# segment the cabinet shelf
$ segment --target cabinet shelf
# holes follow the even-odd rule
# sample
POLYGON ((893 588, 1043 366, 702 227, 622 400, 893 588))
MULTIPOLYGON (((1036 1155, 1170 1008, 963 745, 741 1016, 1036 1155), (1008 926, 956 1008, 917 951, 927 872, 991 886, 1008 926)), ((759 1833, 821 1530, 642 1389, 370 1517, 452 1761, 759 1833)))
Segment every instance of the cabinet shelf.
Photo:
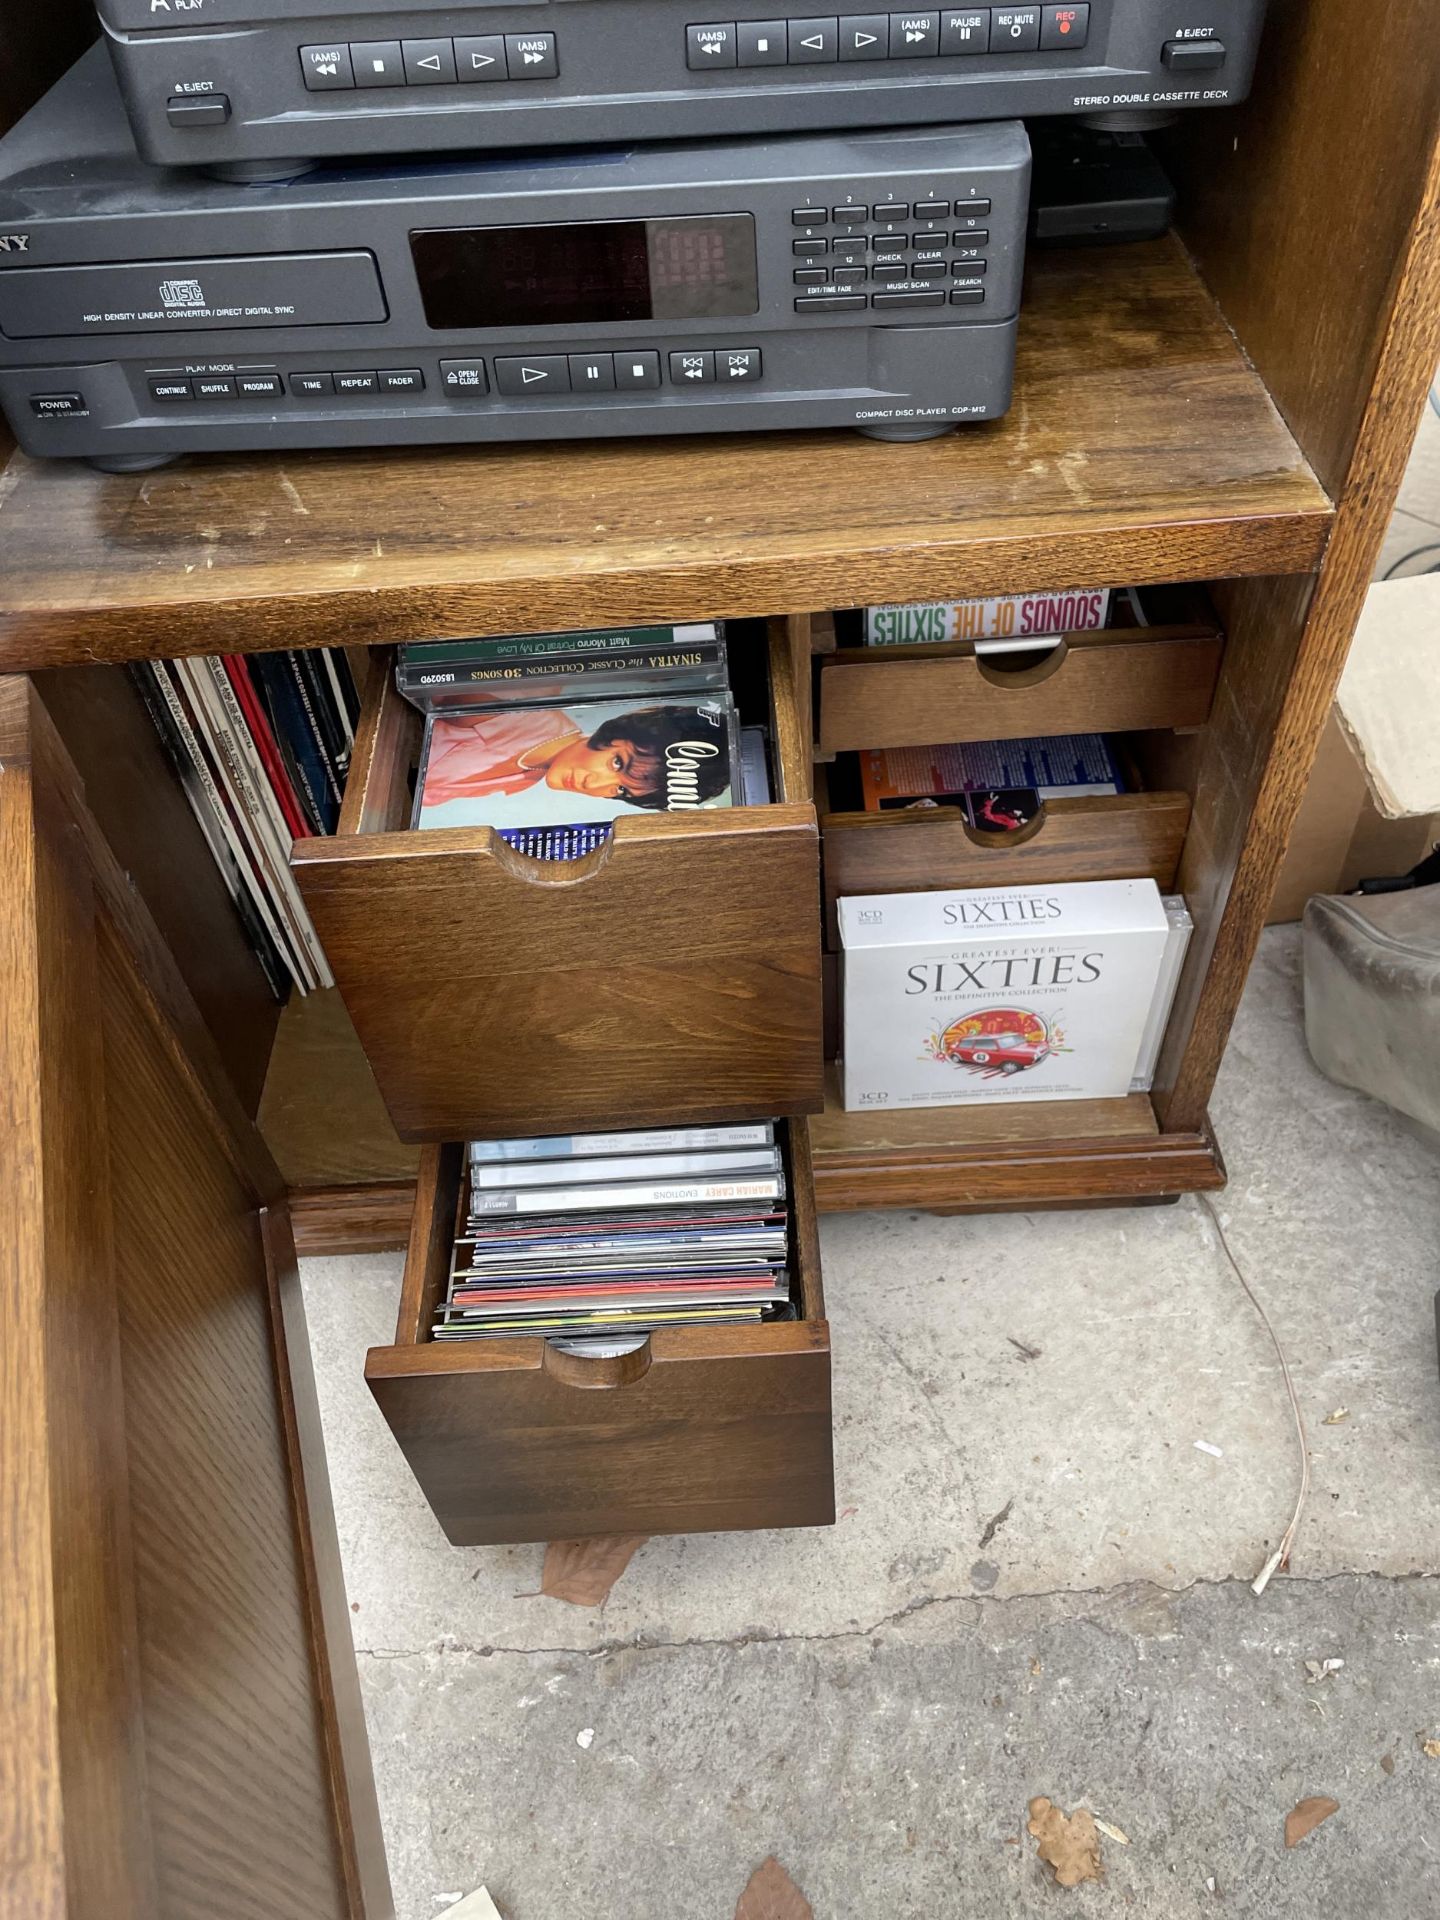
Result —
POLYGON ((303 644, 356 644, 649 620, 751 615, 980 592, 1307 572, 1319 561, 1333 516, 1330 503, 1180 243, 1172 238, 1143 246, 1036 255, 1030 271, 1013 408, 1005 420, 918 445, 884 445, 847 433, 725 436, 433 451, 197 457, 147 476, 104 476, 78 464, 15 458, 0 482, 0 522, 8 563, 0 598, 0 670, 303 644))
POLYGON ((1133 1201, 1221 1187, 1225 1179, 1223 1163, 1208 1129, 1191 1133, 1162 1133, 1149 1097, 1142 1093, 1121 1098, 914 1109, 884 1113, 846 1112, 840 1102, 837 1075, 831 1075, 825 1112, 810 1121, 818 1208, 823 1212, 882 1207, 913 1207, 956 1212, 1133 1201))

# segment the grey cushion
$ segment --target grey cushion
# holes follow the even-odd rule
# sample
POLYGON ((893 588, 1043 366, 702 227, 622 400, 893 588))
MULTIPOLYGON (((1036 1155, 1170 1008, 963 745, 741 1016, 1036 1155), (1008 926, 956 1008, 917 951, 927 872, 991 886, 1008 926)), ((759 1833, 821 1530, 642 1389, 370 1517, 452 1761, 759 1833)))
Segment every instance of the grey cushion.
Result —
POLYGON ((1304 993, 1307 1043, 1317 1065, 1331 1079, 1363 1090, 1429 1129, 1440 1131, 1440 885, 1370 896, 1316 896, 1307 904, 1303 924, 1304 993))

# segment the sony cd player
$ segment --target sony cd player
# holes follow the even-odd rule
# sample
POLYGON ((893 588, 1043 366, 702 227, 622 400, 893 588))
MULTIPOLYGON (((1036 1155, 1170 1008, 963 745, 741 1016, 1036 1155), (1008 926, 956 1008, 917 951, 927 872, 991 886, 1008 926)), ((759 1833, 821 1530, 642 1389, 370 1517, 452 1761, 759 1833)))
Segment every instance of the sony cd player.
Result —
POLYGON ((26 451, 134 466, 186 451, 443 443, 849 425, 885 438, 917 438, 1003 413, 1010 400, 1031 158, 1020 124, 676 145, 612 152, 317 171, 288 184, 242 185, 146 167, 135 158, 106 57, 97 47, 0 145, 0 403, 26 451))
POLYGON ((98 0, 141 153, 154 163, 206 166, 406 152, 685 138, 1083 113, 1142 124, 1178 109, 1240 101, 1250 86, 1265 0, 1070 0, 1066 3, 814 16, 801 7, 776 17, 764 3, 680 6, 676 0, 502 0, 447 7, 430 0, 98 0))

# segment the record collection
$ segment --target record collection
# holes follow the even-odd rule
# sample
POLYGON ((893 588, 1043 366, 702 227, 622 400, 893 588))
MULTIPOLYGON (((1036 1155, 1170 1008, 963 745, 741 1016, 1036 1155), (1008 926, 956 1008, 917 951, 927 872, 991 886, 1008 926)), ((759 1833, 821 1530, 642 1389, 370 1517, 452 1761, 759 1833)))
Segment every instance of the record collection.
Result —
POLYGON ((129 667, 276 998, 283 999, 292 984, 301 993, 333 985, 333 977, 289 869, 292 841, 335 832, 360 707, 348 660, 339 648, 136 662, 129 667))
POLYGON ((541 1335, 588 1354, 623 1352, 662 1327, 754 1325, 768 1319, 791 1317, 787 1193, 782 1151, 768 1123, 471 1142, 448 1288, 432 1332, 440 1342, 541 1335))

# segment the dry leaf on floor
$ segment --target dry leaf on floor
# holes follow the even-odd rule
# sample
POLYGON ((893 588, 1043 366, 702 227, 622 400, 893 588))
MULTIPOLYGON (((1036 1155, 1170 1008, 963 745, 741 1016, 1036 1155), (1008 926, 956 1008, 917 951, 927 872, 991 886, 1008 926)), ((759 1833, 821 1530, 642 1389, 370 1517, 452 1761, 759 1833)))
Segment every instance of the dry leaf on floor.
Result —
POLYGON ((813 1909, 785 1869, 774 1856, 770 1856, 756 1869, 740 1898, 734 1920, 814 1920, 813 1909))
POLYGON ((1028 1831, 1036 1840, 1039 1857, 1053 1868, 1056 1881, 1061 1887, 1073 1887, 1084 1881, 1101 1879, 1103 1875, 1098 1829, 1090 1812, 1083 1808, 1068 1817, 1046 1797, 1041 1796, 1030 1801, 1028 1831))
POLYGON ((1344 1670, 1345 1662, 1340 1658, 1327 1658, 1323 1660, 1307 1659, 1304 1664, 1308 1684, 1316 1684, 1328 1678, 1335 1673, 1344 1670))
POLYGON ((1284 1831, 1284 1843, 1287 1849, 1295 1847, 1322 1823, 1339 1810, 1339 1802, 1326 1796, 1315 1796, 1302 1801, 1286 1816, 1284 1831))
POLYGON ((1349 1418, 1350 1409, 1342 1407, 1334 1410, 1324 1418, 1322 1424, 1330 1425, 1339 1424, 1349 1418))
POLYGON ((645 1543, 649 1536, 628 1535, 576 1540, 552 1541, 546 1548, 541 1588, 544 1595, 581 1606, 598 1606, 605 1601, 637 1550, 645 1543))
POLYGON ((1417 1736, 1422 1752, 1428 1757, 1434 1759, 1440 1759, 1440 1739, 1428 1738, 1421 1736, 1417 1736))
POLYGON ((1127 1848, 1131 1844, 1128 1836, 1121 1830, 1096 1816, 1095 1823, 1098 1830, 1108 1838, 1127 1848))
POLYGON ((1379 1763, 1382 1770, 1388 1777, 1393 1776, 1396 1766, 1394 1755, 1390 1753, 1382 1755, 1379 1763))

